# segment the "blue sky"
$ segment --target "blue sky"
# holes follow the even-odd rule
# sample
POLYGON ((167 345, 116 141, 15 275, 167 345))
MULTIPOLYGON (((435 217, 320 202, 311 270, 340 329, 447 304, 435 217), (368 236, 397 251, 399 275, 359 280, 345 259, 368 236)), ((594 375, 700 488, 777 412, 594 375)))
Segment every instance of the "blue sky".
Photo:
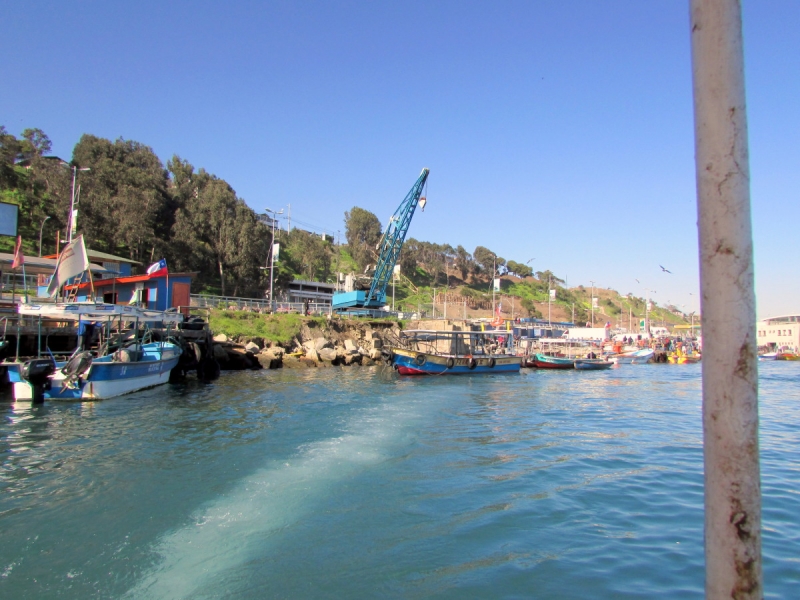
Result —
MULTIPOLYGON (((67 158, 82 133, 135 140, 151 146, 164 162, 174 154, 227 180, 254 210, 291 208, 292 221, 343 234, 343 212, 360 205, 386 222, 425 166, 430 168, 427 209, 416 215, 408 234, 418 239, 473 248, 483 244, 504 257, 552 271, 572 284, 597 285, 645 297, 698 311, 699 289, 688 0, 529 2, 74 2, 3 3, 0 122, 17 135, 26 127, 40 127, 51 137, 54 153, 67 158)), ((744 0, 744 24, 758 315, 762 317, 800 310, 800 268, 795 264, 800 176, 800 1, 744 0)))

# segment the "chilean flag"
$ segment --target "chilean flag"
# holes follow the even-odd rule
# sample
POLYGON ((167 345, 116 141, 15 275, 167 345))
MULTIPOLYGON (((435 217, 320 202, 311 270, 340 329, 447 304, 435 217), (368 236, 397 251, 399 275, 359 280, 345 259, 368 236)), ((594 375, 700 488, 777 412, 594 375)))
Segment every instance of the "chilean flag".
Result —
POLYGON ((166 259, 161 259, 161 260, 151 265, 146 271, 147 275, 155 277, 156 276, 162 276, 168 274, 166 259))

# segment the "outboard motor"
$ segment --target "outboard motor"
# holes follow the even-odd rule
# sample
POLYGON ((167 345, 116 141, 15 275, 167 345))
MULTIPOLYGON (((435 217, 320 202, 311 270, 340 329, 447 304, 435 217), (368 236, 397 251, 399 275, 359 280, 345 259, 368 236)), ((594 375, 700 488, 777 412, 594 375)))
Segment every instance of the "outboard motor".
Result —
POLYGON ((65 366, 61 369, 61 373, 65 376, 62 386, 62 390, 76 383, 80 384, 81 376, 88 371, 92 363, 92 354, 88 351, 84 351, 76 354, 71 357, 65 366))
POLYGON ((43 403, 44 399, 44 392, 50 389, 51 385, 50 376, 55 372, 55 365, 51 359, 47 358, 38 358, 27 361, 20 366, 20 375, 22 379, 28 381, 32 388, 32 402, 35 404, 43 403))

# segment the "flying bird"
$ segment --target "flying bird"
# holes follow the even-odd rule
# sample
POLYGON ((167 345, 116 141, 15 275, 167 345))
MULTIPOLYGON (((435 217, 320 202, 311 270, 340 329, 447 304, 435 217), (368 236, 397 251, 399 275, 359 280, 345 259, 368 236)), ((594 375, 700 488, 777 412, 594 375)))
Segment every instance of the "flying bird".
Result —
POLYGON ((639 283, 641 282, 639 280, 635 278, 635 280, 638 284, 639 283))
POLYGON ((660 265, 659 265, 662 271, 667 273, 671 274, 673 273, 664 267, 660 265))

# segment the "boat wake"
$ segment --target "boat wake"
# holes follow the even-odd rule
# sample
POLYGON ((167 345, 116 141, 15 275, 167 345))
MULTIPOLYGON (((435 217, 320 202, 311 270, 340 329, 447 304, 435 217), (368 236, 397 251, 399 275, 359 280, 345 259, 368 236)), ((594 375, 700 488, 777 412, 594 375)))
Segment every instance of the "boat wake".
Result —
POLYGON ((195 515, 190 524, 163 537, 154 550, 162 559, 126 594, 126 598, 177 598, 202 596, 247 562, 263 554, 265 545, 278 543, 277 537, 312 511, 334 486, 390 459, 390 451, 421 415, 414 404, 384 402, 360 411, 350 423, 346 434, 301 446, 292 458, 254 472, 195 515))

